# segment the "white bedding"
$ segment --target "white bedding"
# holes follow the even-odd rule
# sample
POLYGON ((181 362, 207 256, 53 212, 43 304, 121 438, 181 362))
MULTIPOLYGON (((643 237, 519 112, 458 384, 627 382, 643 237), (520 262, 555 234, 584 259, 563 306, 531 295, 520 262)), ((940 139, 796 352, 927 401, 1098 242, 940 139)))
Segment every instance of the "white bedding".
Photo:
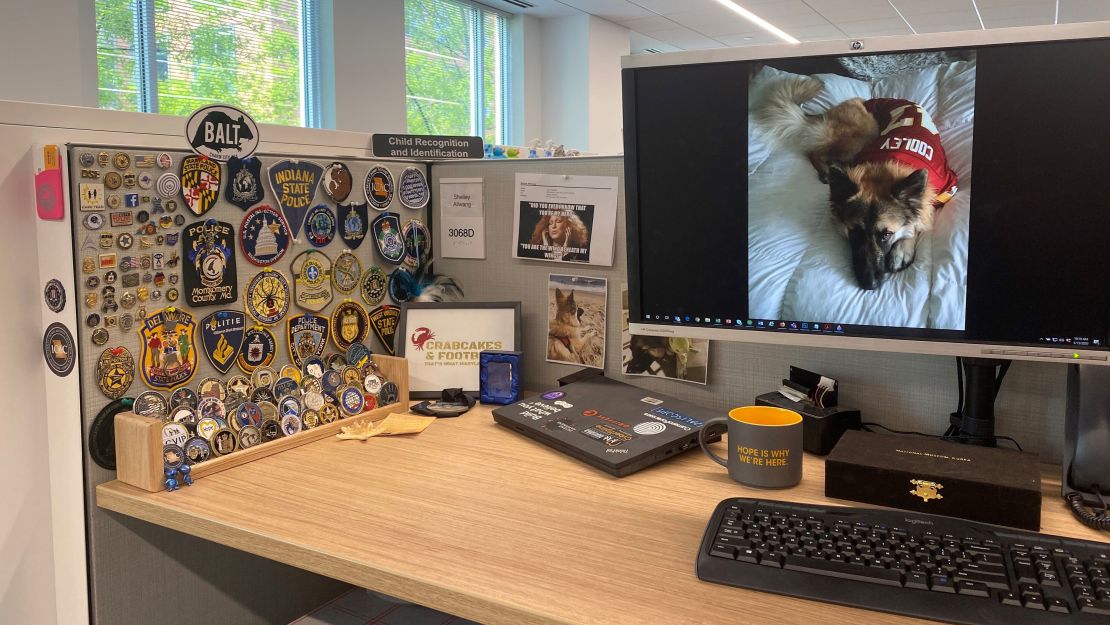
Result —
MULTIPOLYGON (((748 177, 749 241, 749 306, 751 318, 921 328, 964 329, 970 191, 975 70, 974 61, 964 61, 891 76, 872 82, 834 75, 818 75, 826 84, 824 92, 803 107, 814 114, 848 98, 897 97, 918 102, 935 121, 951 168, 959 175, 959 191, 936 216, 934 229, 919 240, 915 262, 907 269, 888 278, 880 288, 869 292, 859 288, 852 272, 849 246, 829 217, 828 187, 820 182, 806 156, 780 149, 772 153, 755 121, 749 118, 749 170, 748 177)), ((790 74, 765 66, 753 79, 749 98, 754 104, 765 86, 790 74)))

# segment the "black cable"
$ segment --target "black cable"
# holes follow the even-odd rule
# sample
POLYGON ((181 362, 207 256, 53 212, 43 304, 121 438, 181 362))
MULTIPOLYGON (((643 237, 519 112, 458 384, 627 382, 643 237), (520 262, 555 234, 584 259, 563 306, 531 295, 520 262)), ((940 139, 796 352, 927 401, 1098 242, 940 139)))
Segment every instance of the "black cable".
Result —
POLYGON ((94 419, 90 427, 88 438, 88 448, 93 461, 99 466, 107 470, 116 470, 114 428, 114 422, 116 414, 131 409, 135 398, 123 397, 111 402, 100 411, 94 419))
POLYGON ((905 431, 893 429, 874 422, 862 422, 861 425, 865 427, 877 427, 895 434, 906 435, 914 435, 943 440, 966 441, 992 441, 1005 440, 1011 442, 1019 452, 1024 450, 1014 438, 1008 436, 996 435, 989 437, 973 437, 963 435, 959 436, 948 434, 940 435, 930 434, 914 431, 905 431))
MULTIPOLYGON (((1091 512, 1086 506, 1083 498, 1081 494, 1077 492, 1071 492, 1066 495, 1065 499, 1072 511, 1075 517, 1083 524, 1094 529, 1106 531, 1110 531, 1110 517, 1105 516, 1101 511, 1097 513, 1091 512)), ((1097 492, 1101 500, 1101 494, 1097 492)))
POLYGON ((1001 365, 999 373, 997 374, 995 386, 995 394, 997 395, 1000 390, 1004 377, 1005 379, 1006 374, 1012 363, 1012 361, 1008 360, 1004 360, 1002 365, 1001 365))
POLYGON ((958 405, 956 413, 960 415, 963 415, 965 397, 964 396, 964 389, 963 380, 964 378, 963 363, 962 357, 956 357, 958 392, 958 405))

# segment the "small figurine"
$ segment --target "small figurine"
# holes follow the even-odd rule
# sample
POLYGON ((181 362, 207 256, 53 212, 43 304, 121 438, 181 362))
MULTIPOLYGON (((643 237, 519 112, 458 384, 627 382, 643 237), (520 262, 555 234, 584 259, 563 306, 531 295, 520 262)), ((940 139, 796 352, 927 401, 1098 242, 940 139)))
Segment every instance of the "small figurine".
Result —
POLYGON ((528 154, 528 158, 533 159, 540 157, 540 147, 541 143, 540 139, 536 138, 530 142, 529 147, 528 154))
POLYGON ((179 488, 179 484, 175 477, 177 473, 176 469, 167 467, 164 472, 166 477, 165 483, 167 491, 174 491, 179 488))
POLYGON ((183 464, 179 470, 183 482, 185 486, 190 486, 194 483, 191 477, 191 467, 187 464, 183 464))
POLYGON ((504 146, 496 145, 492 147, 492 159, 502 159, 506 158, 504 148, 504 146))
POLYGON ((553 157, 554 153, 554 145, 555 145, 553 140, 548 140, 545 145, 543 154, 544 158, 549 158, 553 157))
POLYGON ((566 154, 565 144, 560 144, 554 148, 553 153, 553 157, 564 157, 568 154, 566 154))
POLYGON ((515 158, 519 158, 520 154, 520 149, 514 146, 509 146, 506 150, 507 157, 515 159, 515 158))

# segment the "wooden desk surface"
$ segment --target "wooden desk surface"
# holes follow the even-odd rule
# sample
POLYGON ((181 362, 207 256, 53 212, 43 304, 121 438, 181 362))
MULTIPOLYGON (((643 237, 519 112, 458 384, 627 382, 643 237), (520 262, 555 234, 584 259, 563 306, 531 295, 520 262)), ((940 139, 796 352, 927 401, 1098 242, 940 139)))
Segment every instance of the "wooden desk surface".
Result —
MULTIPOLYGON (((920 623, 914 619, 704 583, 695 577, 693 560, 706 523, 717 502, 731 496, 765 497, 823 504, 833 503, 823 497, 823 461, 807 454, 803 482, 793 489, 767 492, 742 487, 697 450, 619 480, 494 424, 488 408, 479 407, 461 418, 441 420, 416 437, 381 437, 366 442, 322 440, 204 478, 177 492, 148 493, 116 481, 97 487, 97 505, 107 509, 489 625, 642 624, 692 625, 755 616, 772 617, 776 623, 920 623)), ((1042 532, 1099 540, 1103 537, 1074 521, 1060 499, 1058 468, 1045 468, 1042 532)))

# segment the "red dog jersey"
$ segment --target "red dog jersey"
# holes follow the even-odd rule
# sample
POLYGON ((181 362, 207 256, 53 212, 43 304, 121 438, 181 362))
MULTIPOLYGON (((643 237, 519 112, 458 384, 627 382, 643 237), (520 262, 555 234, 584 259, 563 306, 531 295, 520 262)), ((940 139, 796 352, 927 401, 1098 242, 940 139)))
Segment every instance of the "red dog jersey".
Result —
POLYGON ((864 147, 856 159, 857 163, 897 161, 915 169, 928 169, 930 183, 937 192, 936 204, 946 203, 957 190, 958 176, 948 166, 946 156, 940 141, 939 133, 927 112, 914 102, 902 99, 880 98, 865 101, 864 106, 876 120, 880 129, 879 137, 864 147))

